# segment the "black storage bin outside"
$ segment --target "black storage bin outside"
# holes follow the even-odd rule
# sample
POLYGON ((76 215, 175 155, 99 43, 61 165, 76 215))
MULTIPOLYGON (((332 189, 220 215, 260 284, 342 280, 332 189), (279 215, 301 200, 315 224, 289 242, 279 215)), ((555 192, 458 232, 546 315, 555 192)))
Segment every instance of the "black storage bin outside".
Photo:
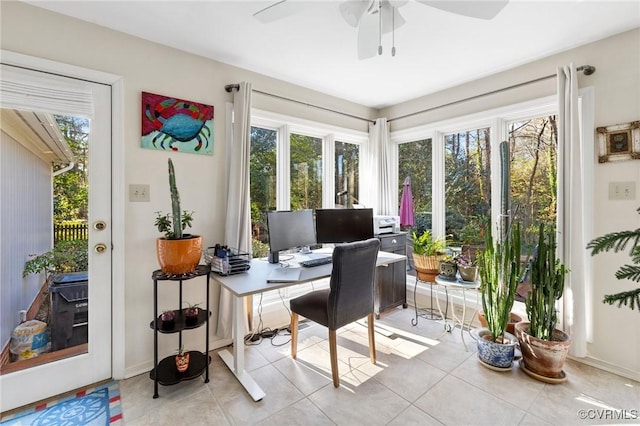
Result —
POLYGON ((88 272, 75 272, 55 275, 49 287, 51 302, 51 336, 52 350, 59 350, 88 342, 88 272))

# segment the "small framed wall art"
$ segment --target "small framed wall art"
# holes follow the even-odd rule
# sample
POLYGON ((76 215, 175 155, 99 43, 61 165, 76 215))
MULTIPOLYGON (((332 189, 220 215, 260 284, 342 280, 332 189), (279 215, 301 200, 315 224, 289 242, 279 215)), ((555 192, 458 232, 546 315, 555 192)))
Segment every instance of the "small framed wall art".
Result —
POLYGON ((633 159, 640 159, 640 121, 634 121, 634 122, 603 127, 596 128, 598 140, 598 162, 603 163, 611 161, 617 161, 633 159))
POLYGON ((143 148, 212 155, 213 151, 213 126, 214 110, 213 106, 162 95, 142 92, 142 108, 141 112, 142 126, 141 144, 143 148))

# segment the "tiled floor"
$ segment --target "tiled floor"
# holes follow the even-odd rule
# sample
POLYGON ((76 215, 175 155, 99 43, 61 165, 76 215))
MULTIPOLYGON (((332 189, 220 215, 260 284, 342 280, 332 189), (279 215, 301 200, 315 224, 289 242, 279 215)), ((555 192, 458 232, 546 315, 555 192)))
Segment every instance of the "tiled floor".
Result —
POLYGON ((368 357, 366 325, 354 324, 339 331, 338 348, 341 386, 337 389, 332 386, 326 329, 314 324, 301 330, 297 361, 290 358, 289 336, 278 336, 246 349, 246 363, 251 375, 267 394, 262 401, 254 402, 214 352, 210 370, 210 381, 207 385, 200 379, 160 388, 160 397, 152 400, 153 384, 147 373, 122 381, 120 387, 124 420, 126 425, 307 425, 444 425, 617 424, 637 424, 640 420, 619 420, 606 417, 611 409, 625 410, 632 416, 640 410, 640 383, 571 361, 564 364, 569 381, 559 385, 545 384, 530 378, 517 367, 509 372, 496 372, 479 365, 469 334, 464 335, 470 350, 465 351, 459 328, 437 340, 442 330, 442 323, 421 319, 416 327, 412 327, 413 309, 396 309, 376 322, 377 365, 371 364, 368 357), (586 410, 591 419, 581 420, 581 410, 586 410))

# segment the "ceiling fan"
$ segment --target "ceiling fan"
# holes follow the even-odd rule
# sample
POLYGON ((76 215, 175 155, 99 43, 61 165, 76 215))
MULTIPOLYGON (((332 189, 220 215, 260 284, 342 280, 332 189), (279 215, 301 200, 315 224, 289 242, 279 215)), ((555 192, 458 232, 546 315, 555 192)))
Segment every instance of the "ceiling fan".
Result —
MULTIPOLYGON (((398 10, 410 0, 345 0, 340 3, 339 8, 341 15, 348 24, 358 29, 358 59, 365 59, 382 54, 382 34, 392 33, 392 44, 391 55, 395 57, 395 30, 407 23, 398 10)), ((445 11, 474 18, 489 20, 495 17, 507 4, 509 0, 415 0, 416 2, 445 11)), ((309 3, 292 0, 280 0, 263 9, 256 12, 253 16, 261 22, 268 23, 291 15, 309 6, 309 3)))

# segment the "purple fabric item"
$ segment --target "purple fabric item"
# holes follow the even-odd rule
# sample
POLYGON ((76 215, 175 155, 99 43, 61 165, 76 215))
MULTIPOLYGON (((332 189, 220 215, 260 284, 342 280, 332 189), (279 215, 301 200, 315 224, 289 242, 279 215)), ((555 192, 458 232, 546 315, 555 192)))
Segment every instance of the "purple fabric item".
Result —
POLYGON ((404 180, 399 213, 401 226, 414 226, 414 214, 413 199, 411 189, 411 183, 410 178, 408 175, 404 180))

